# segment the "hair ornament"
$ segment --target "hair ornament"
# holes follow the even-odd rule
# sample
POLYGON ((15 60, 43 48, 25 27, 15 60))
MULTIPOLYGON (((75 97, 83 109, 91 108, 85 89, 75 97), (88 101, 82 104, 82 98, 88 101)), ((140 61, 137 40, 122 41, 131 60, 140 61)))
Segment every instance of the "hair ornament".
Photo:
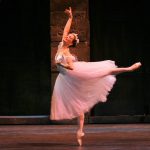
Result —
POLYGON ((77 40, 77 45, 79 42, 78 34, 74 33, 73 34, 75 37, 76 42, 77 40))

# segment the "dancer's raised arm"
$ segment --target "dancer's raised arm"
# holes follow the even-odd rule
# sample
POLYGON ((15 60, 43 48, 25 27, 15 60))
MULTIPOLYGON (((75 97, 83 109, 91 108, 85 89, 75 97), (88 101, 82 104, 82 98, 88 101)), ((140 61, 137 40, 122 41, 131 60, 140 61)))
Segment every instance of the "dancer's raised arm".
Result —
POLYGON ((70 6, 69 9, 66 9, 65 12, 68 16, 69 17, 67 22, 64 28, 62 39, 62 40, 69 34, 72 22, 73 17, 72 12, 72 10, 70 6))

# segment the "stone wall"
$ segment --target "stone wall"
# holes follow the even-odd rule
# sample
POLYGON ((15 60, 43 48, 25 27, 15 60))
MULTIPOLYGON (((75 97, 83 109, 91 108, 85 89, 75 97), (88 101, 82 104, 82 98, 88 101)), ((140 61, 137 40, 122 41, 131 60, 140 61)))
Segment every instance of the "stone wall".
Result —
POLYGON ((80 42, 77 46, 76 48, 71 48, 71 52, 77 56, 79 60, 85 61, 89 61, 90 57, 89 39, 90 35, 89 21, 88 0, 51 0, 50 3, 50 32, 51 38, 50 36, 51 42, 51 46, 50 44, 51 50, 51 78, 52 88, 51 88, 53 91, 53 85, 54 87, 55 80, 58 74, 56 67, 54 63, 54 59, 57 49, 57 47, 62 37, 64 27, 68 19, 67 15, 64 12, 65 9, 71 7, 72 7, 73 16, 73 20, 71 28, 71 32, 73 32, 77 33, 80 40, 80 42))

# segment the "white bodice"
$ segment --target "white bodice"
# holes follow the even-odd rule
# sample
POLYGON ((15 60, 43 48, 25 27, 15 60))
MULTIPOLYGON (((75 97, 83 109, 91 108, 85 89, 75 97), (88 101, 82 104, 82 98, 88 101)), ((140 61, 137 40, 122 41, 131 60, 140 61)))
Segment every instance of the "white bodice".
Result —
POLYGON ((73 62, 78 60, 77 59, 75 56, 71 55, 67 56, 63 54, 56 54, 55 59, 56 62, 62 63, 66 64, 66 61, 68 57, 72 59, 73 62))
POLYGON ((66 62, 66 60, 69 56, 72 60, 73 61, 77 61, 77 58, 71 54, 69 55, 64 55, 61 51, 63 44, 63 42, 60 42, 58 46, 58 50, 55 56, 55 61, 60 63, 64 63, 65 65, 66 62))
MULTIPOLYGON (((71 54, 67 55, 63 54, 61 50, 63 45, 63 42, 60 42, 58 46, 58 50, 55 56, 55 62, 60 63, 66 64, 67 63, 67 59, 68 57, 72 59, 73 62, 77 61, 77 60, 76 56, 75 56, 71 54)), ((59 65, 57 65, 57 67, 58 71, 63 72, 66 70, 65 68, 59 65)))

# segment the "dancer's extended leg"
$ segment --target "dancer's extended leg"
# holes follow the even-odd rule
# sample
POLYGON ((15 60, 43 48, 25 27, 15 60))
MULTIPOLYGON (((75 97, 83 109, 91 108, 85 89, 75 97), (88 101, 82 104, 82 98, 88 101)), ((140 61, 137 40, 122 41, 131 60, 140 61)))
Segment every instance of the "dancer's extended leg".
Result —
POLYGON ((131 72, 137 69, 141 66, 141 63, 139 62, 136 63, 128 67, 123 67, 113 68, 110 72, 109 74, 117 75, 118 74, 126 72, 131 72))

